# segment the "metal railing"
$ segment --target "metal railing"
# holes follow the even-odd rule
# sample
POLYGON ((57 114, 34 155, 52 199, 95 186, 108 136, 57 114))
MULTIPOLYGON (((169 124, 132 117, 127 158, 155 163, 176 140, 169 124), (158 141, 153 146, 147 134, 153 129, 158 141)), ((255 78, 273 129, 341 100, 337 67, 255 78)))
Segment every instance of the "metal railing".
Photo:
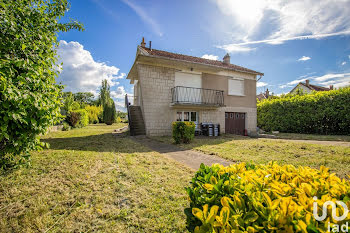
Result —
POLYGON ((126 93, 125 98, 125 106, 127 110, 128 118, 128 124, 131 137, 132 136, 134 135, 131 125, 131 120, 130 107, 129 109, 130 103, 128 99, 128 95, 126 93))
POLYGON ((193 104, 198 105, 219 106, 224 106, 224 91, 220 90, 209 89, 199 88, 187 87, 181 86, 177 86, 171 89, 172 95, 172 103, 175 104, 193 104))

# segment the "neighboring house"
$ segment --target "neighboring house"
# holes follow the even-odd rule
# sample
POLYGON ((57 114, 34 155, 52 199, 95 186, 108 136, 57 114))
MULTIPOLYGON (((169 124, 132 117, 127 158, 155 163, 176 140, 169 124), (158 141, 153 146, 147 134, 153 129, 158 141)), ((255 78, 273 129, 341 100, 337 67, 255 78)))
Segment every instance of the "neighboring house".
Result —
POLYGON ((313 91, 326 91, 333 90, 333 85, 329 85, 331 86, 328 88, 316 85, 310 84, 309 80, 305 80, 305 83, 301 82, 298 83, 289 93, 293 94, 297 93, 298 90, 302 90, 303 92, 310 93, 313 91))
MULTIPOLYGON (((255 134, 257 123, 256 94, 256 84, 257 76, 262 76, 262 73, 236 65, 230 63, 230 57, 227 53, 223 61, 211 60, 153 49, 145 46, 144 39, 139 47, 138 45, 135 61, 127 77, 134 86, 134 104, 129 107, 130 130, 132 135, 142 134, 153 135, 171 135, 173 121, 194 121, 197 127, 203 122, 220 124, 221 132, 241 134, 255 134)), ((130 104, 126 96, 126 104, 130 104)))
POLYGON ((268 88, 265 92, 262 92, 255 97, 260 101, 264 99, 268 99, 268 98, 270 95, 268 88))

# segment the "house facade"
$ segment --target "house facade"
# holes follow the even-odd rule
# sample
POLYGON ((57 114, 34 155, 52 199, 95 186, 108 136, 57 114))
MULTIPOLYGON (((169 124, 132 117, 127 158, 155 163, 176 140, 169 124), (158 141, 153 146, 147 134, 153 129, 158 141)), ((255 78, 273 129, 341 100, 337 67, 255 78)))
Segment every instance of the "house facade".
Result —
POLYGON ((262 73, 231 64, 229 54, 225 56, 223 61, 216 61, 158 50, 146 47, 144 41, 137 48, 135 61, 127 77, 134 86, 133 106, 130 106, 129 115, 129 120, 144 121, 137 127, 145 129, 139 130, 150 136, 159 135, 172 135, 172 121, 194 121, 199 128, 200 123, 211 123, 220 124, 221 133, 255 134, 257 123, 256 96, 256 84, 257 76, 262 76, 262 73), (138 112, 135 116, 133 116, 133 112, 138 112))
POLYGON ((305 82, 300 82, 288 93, 293 94, 295 94, 300 90, 304 92, 305 93, 310 93, 314 91, 326 91, 333 90, 333 85, 330 85, 329 88, 316 85, 310 84, 310 82, 309 80, 305 80, 305 82))

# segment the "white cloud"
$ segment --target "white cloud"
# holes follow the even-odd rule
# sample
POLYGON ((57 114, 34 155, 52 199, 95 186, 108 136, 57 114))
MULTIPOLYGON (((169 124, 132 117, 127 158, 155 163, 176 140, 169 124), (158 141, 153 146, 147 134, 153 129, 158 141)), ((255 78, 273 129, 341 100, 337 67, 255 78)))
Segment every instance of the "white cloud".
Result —
POLYGON ((213 60, 218 60, 218 56, 209 54, 206 54, 201 57, 202 58, 213 60))
POLYGON ((117 91, 111 91, 110 93, 112 98, 119 99, 124 99, 126 94, 131 95, 133 94, 126 93, 125 88, 122 86, 118 86, 116 90, 117 91))
POLYGON ((340 64, 343 66, 347 64, 348 63, 345 61, 340 64))
POLYGON ((129 0, 122 0, 124 3, 128 5, 131 9, 135 11, 135 12, 143 21, 147 23, 156 34, 160 36, 163 36, 163 34, 158 23, 151 17, 149 16, 147 12, 149 12, 147 9, 147 11, 142 8, 138 5, 129 0))
POLYGON ((227 44, 229 45, 215 46, 218 48, 224 49, 226 52, 231 53, 238 53, 249 52, 255 50, 255 48, 245 46, 241 45, 227 44))
POLYGON ((263 82, 257 82, 257 87, 263 87, 269 85, 267 83, 263 82))
MULTIPOLYGON (((350 35, 350 0, 321 0, 297 0, 293 1, 277 0, 243 0, 239 1, 223 0, 213 0, 224 15, 218 18, 216 24, 221 21, 225 22, 222 27, 226 27, 225 29, 219 28, 223 31, 230 31, 229 37, 233 39, 234 43, 228 44, 237 48, 244 46, 248 47, 255 44, 280 44, 292 40, 315 39, 320 39, 332 36, 350 35)), ((224 49, 230 47, 226 46, 219 46, 224 49)))
POLYGON ((122 100, 116 100, 118 101, 114 101, 116 108, 117 111, 120 111, 125 112, 126 110, 125 106, 125 102, 122 100))
POLYGON ((99 86, 100 86, 103 79, 107 79, 111 86, 118 85, 117 79, 125 78, 125 73, 119 74, 119 68, 114 66, 110 66, 102 62, 96 62, 89 51, 84 49, 83 45, 78 42, 73 42, 75 41, 67 42, 61 39, 58 49, 59 61, 64 63, 61 68, 61 72, 57 81, 65 85, 65 91, 79 92, 91 92, 96 95, 99 86))
POLYGON ((312 59, 310 57, 306 56, 302 56, 302 57, 297 60, 300 61, 306 61, 312 59))

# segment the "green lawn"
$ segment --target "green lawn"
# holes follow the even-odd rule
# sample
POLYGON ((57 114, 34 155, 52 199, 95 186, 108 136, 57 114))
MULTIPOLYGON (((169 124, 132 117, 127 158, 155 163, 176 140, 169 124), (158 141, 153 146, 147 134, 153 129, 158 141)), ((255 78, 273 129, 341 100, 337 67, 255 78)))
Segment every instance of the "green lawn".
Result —
POLYGON ((279 133, 277 134, 273 134, 277 137, 275 138, 284 139, 288 139, 305 140, 309 140, 328 141, 343 141, 350 142, 350 136, 346 135, 324 135, 310 134, 306 134, 288 133, 279 133))
POLYGON ((19 169, 0 175, 0 232, 154 232, 185 232, 185 217, 183 210, 188 204, 187 198, 184 188, 188 184, 193 173, 188 169, 165 157, 144 147, 128 138, 116 137, 110 133, 115 129, 122 127, 123 123, 110 126, 102 125, 90 125, 81 129, 76 129, 66 132, 53 132, 43 138, 51 144, 51 149, 32 153, 32 167, 19 169))
MULTIPOLYGON (((281 164, 288 164, 308 166, 315 168, 318 168, 322 165, 329 167, 332 172, 336 172, 339 176, 344 177, 350 174, 350 148, 342 146, 317 145, 308 143, 290 142, 283 140, 258 139, 240 136, 235 136, 227 135, 216 138, 202 137, 196 137, 192 143, 188 144, 181 144, 180 146, 187 149, 191 149, 203 152, 209 154, 216 155, 235 162, 245 162, 266 163, 270 161, 276 161, 281 164)), ((173 143, 172 137, 156 137, 155 139, 168 143, 173 143)))

